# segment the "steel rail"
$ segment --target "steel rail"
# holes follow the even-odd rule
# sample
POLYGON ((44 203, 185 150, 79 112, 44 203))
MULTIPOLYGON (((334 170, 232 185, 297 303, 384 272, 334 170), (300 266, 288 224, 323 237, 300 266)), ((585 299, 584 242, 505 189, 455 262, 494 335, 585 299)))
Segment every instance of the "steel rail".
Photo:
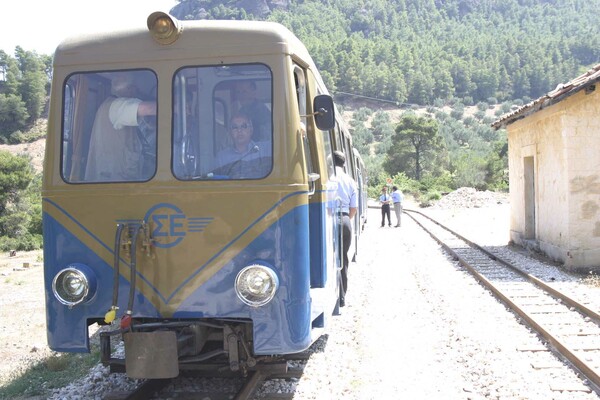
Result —
POLYGON ((426 215, 420 212, 412 210, 404 210, 408 216, 412 219, 423 229, 455 259, 463 266, 480 282, 513 311, 534 330, 549 343, 551 348, 570 363, 572 367, 585 376, 591 386, 596 392, 600 392, 600 376, 596 370, 576 355, 574 350, 568 346, 546 329, 524 310, 515 303, 489 280, 477 271, 475 267, 453 250, 436 235, 415 218, 411 213, 416 213, 428 219, 462 240, 474 248, 484 253, 494 260, 508 267, 526 277, 532 283, 539 286, 542 290, 546 291, 552 296, 566 302, 570 305, 577 308, 580 313, 595 319, 597 315, 594 311, 588 316, 585 310, 589 310, 574 300, 547 285, 531 275, 524 272, 517 267, 491 253, 426 215))
MULTIPOLYGON (((471 246, 476 248, 487 255, 492 259, 510 268, 514 271, 520 274, 536 285, 549 293, 554 297, 559 299, 592 319, 600 326, 600 314, 561 292, 555 288, 532 275, 522 270, 513 264, 490 251, 466 238, 453 230, 441 224, 429 216, 419 211, 409 209, 407 214, 416 221, 409 213, 416 213, 428 219, 467 243, 471 246)), ((416 222, 422 227, 423 227, 420 223, 416 222)))

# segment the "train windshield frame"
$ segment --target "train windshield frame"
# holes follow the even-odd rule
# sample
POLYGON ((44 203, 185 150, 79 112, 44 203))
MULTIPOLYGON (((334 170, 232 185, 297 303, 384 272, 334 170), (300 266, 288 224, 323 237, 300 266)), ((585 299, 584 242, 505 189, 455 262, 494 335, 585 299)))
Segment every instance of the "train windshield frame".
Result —
POLYGON ((267 65, 259 63, 251 64, 234 64, 213 66, 189 66, 179 69, 174 76, 173 85, 173 132, 172 163, 173 175, 181 180, 263 179, 271 172, 273 164, 273 147, 272 72, 267 65))
POLYGON ((65 81, 63 90, 62 140, 61 173, 62 179, 68 183, 89 183, 142 182, 150 180, 156 171, 157 137, 157 77, 153 71, 146 69, 128 70, 80 72, 69 75, 65 81), (138 111, 141 103, 153 106, 153 115, 139 116, 138 111))
MULTIPOLYGON (((174 177, 179 180, 263 179, 269 175, 273 167, 273 85, 272 72, 267 65, 260 63, 246 64, 186 66, 176 70, 172 77, 171 140, 171 169, 174 177)), ((151 69, 97 71, 77 72, 67 77, 63 86, 62 142, 61 151, 61 175, 64 182, 80 184, 103 183, 147 182, 156 174, 158 147, 157 117, 160 100, 157 95, 158 77, 151 69), (148 115, 141 112, 149 107, 154 111, 148 115)))

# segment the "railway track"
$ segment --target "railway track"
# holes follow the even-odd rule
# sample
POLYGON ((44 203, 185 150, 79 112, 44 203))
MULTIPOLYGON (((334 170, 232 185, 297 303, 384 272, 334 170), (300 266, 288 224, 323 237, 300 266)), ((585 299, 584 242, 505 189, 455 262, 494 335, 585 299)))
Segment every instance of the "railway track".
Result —
POLYGON ((305 364, 309 357, 308 352, 284 357, 280 357, 276 360, 263 365, 258 365, 243 376, 239 373, 233 373, 228 370, 223 372, 227 367, 221 368, 217 366, 210 368, 202 367, 182 373, 179 377, 171 379, 156 379, 144 380, 134 390, 127 392, 110 393, 103 399, 108 400, 128 400, 189 399, 220 400, 246 400, 253 399, 259 390, 267 383, 266 388, 263 388, 260 398, 268 400, 277 400, 292 399, 294 394, 269 389, 269 387, 277 387, 277 380, 283 380, 287 381, 301 378, 305 364))
MULTIPOLYGON (((600 316, 597 312, 598 308, 584 299, 578 299, 553 285, 527 271, 525 267, 520 265, 518 258, 499 254, 498 249, 482 247, 420 212, 413 210, 404 210, 407 215, 426 231, 456 260, 544 340, 550 350, 567 363, 582 377, 584 384, 597 393, 600 393, 600 316)), ((532 353, 543 349, 529 349, 532 353)))

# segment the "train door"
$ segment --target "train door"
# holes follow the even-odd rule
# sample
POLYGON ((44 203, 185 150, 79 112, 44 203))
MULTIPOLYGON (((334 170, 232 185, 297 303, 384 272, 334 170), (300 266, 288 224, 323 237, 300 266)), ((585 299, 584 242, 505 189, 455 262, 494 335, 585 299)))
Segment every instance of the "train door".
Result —
POLYGON ((307 81, 307 71, 298 64, 294 64, 293 70, 295 86, 298 104, 298 110, 301 124, 298 134, 301 140, 305 159, 306 171, 309 187, 308 212, 309 224, 310 280, 311 288, 324 288, 327 281, 327 273, 326 268, 327 262, 326 221, 327 215, 323 199, 326 194, 323 190, 323 178, 319 173, 318 165, 312 150, 317 149, 315 141, 315 129, 314 118, 309 118, 308 113, 311 98, 307 81))

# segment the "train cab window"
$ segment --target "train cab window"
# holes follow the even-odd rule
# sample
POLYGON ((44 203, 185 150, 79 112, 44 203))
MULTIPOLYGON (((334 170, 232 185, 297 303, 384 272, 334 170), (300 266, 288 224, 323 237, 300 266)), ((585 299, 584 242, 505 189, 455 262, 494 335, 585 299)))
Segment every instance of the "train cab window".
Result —
POLYGON ((71 183, 126 182, 147 181, 154 175, 156 168, 156 97, 157 79, 153 72, 146 70, 130 70, 128 71, 116 71, 77 73, 68 77, 64 87, 62 147, 62 176, 65 181, 71 183))
POLYGON ((262 64, 245 64, 239 65, 188 67, 180 69, 174 77, 173 104, 173 143, 172 166, 175 177, 184 180, 260 179, 266 177, 272 169, 273 157, 272 77, 270 69, 262 64))
POLYGON ((299 133, 303 144, 305 160, 306 170, 309 181, 309 189, 310 195, 316 191, 315 182, 318 176, 314 172, 315 170, 312 159, 311 142, 307 130, 307 109, 308 99, 305 74, 304 70, 299 66, 295 64, 294 69, 295 90, 297 95, 298 109, 301 125, 301 129, 299 133))

